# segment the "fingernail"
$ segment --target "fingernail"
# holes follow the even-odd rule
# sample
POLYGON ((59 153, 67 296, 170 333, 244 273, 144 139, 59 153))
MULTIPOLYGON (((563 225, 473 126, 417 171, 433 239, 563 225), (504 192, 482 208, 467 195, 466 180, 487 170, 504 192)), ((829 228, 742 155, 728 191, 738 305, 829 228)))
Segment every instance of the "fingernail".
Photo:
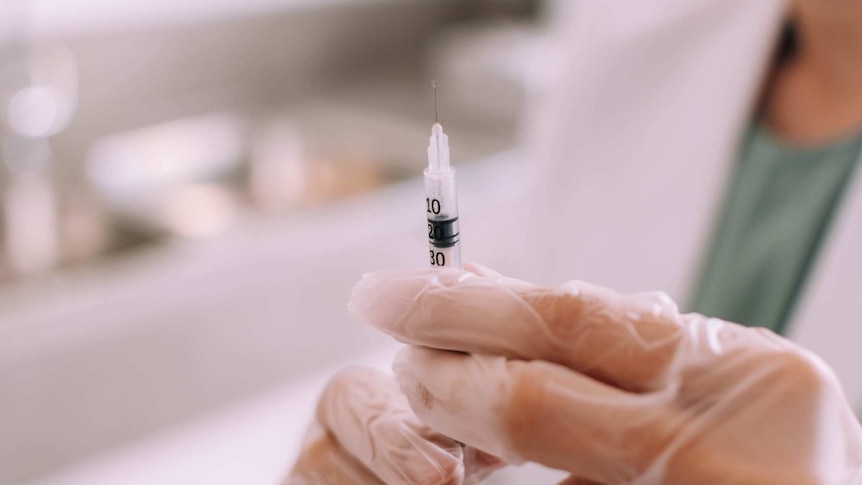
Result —
POLYGON ((369 299, 368 296, 369 288, 372 284, 368 280, 374 275, 370 273, 365 273, 355 285, 352 289, 350 298, 347 307, 348 311, 353 315, 364 320, 364 314, 367 312, 366 303, 369 299))
POLYGON ((348 307, 349 312, 358 318, 386 332, 391 329, 398 328, 399 324, 410 311, 419 295, 427 288, 430 274, 425 272, 388 271, 390 272, 366 273, 353 289, 348 307))

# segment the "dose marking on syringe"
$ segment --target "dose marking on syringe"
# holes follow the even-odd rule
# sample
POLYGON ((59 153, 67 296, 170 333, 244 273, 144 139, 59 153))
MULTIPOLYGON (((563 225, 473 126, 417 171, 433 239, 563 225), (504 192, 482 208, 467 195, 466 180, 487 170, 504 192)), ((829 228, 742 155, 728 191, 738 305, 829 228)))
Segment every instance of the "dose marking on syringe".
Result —
POLYGON ((427 211, 428 215, 428 234, 429 242, 432 246, 440 248, 451 247, 459 242, 459 236, 458 217, 443 219, 436 219, 431 216, 440 214, 440 202, 436 199, 426 198, 427 211))
POLYGON ((453 217, 448 214, 451 210, 445 210, 441 200, 433 197, 427 197, 426 202, 428 236, 430 251, 430 262, 432 266, 460 266, 460 251, 457 246, 460 240, 458 216, 453 217))

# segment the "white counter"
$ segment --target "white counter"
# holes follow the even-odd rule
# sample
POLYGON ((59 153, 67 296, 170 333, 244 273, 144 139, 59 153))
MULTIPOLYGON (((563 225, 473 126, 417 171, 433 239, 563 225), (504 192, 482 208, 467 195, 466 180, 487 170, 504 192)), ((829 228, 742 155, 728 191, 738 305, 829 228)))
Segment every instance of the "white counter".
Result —
MULTIPOLYGON (((316 400, 329 376, 342 366, 336 365, 298 380, 292 384, 249 400, 231 408, 110 452, 72 468, 28 484, 33 485, 150 485, 154 484, 249 485, 271 485, 280 484, 299 452, 300 441, 311 418, 316 400)), ((498 471, 485 483, 493 485, 533 483, 538 484, 553 484, 563 479, 565 474, 532 465, 498 471)), ((363 364, 387 370, 396 345, 391 348, 361 357, 343 365, 363 364)))

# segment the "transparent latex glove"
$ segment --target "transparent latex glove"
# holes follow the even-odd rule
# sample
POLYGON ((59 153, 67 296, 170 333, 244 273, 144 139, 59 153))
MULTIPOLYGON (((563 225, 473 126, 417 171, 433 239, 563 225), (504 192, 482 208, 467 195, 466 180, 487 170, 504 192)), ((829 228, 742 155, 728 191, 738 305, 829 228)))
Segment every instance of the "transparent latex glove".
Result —
POLYGON ((477 483, 502 464, 499 460, 460 443, 428 428, 414 415, 392 376, 373 369, 355 367, 340 372, 329 382, 318 403, 315 420, 308 431, 299 458, 284 483, 289 485, 360 484, 460 485, 477 483))
POLYGON ((832 371, 818 357, 765 329, 754 329, 694 314, 682 314, 664 293, 627 295, 581 282, 571 282, 560 287, 541 287, 475 267, 470 271, 452 269, 386 272, 366 275, 354 290, 350 308, 358 316, 410 346, 400 352, 393 367, 401 387, 419 418, 437 431, 512 463, 532 461, 572 473, 566 483, 643 484, 854 484, 862 461, 862 432, 832 371))

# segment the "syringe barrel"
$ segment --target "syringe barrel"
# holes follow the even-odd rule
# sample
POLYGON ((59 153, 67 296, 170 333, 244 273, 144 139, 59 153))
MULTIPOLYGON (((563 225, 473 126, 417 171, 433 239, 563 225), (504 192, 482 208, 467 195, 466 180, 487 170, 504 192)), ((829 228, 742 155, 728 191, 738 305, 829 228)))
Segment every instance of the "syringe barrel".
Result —
POLYGON ((458 215, 457 193, 455 186, 455 171, 451 168, 445 171, 432 171, 426 168, 424 175, 426 194, 426 212, 428 224, 429 252, 431 266, 461 267, 460 238, 458 215))

